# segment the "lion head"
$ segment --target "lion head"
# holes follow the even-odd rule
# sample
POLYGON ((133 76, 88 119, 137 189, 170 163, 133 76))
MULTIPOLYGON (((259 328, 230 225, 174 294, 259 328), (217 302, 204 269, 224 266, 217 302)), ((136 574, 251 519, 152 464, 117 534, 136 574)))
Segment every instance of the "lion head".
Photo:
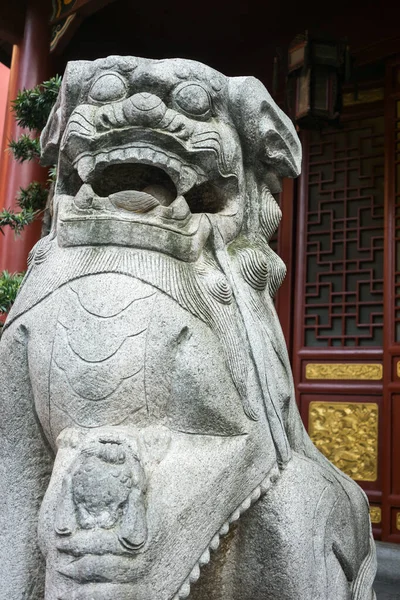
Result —
POLYGON ((281 177, 297 177, 300 168, 301 148, 292 123, 276 105, 262 84, 252 77, 227 77, 201 63, 180 59, 156 60, 113 56, 92 62, 81 61, 68 64, 59 97, 41 137, 43 164, 58 163, 58 175, 55 193, 55 210, 58 242, 63 246, 111 244, 159 250, 186 261, 197 260, 214 226, 218 228, 226 245, 242 232, 249 233, 259 228, 258 214, 262 193, 279 193, 281 177))

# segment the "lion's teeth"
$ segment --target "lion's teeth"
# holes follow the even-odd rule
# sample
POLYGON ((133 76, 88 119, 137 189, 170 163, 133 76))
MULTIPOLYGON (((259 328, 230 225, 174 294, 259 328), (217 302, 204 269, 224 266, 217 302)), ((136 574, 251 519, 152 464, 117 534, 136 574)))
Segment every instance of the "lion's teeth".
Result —
POLYGON ((186 218, 190 214, 190 210, 188 204, 183 196, 179 196, 173 203, 171 206, 172 211, 171 216, 173 219, 182 220, 186 218))
POLYGON ((179 195, 183 195, 195 186, 197 181, 197 174, 193 169, 183 166, 180 172, 179 181, 177 186, 179 195))
POLYGON ((158 162, 157 157, 158 159, 157 153, 151 150, 146 153, 146 158, 150 163, 151 164, 157 164, 158 162))
POLYGON ((87 209, 91 207, 93 202, 93 199, 95 195, 91 185, 87 184, 81 185, 81 187, 76 196, 74 200, 75 205, 80 209, 87 209))
POLYGON ((109 154, 109 160, 113 162, 117 162, 123 158, 123 153, 120 149, 116 149, 109 154))
POLYGON ((77 167, 78 173, 82 181, 85 182, 87 181, 90 174, 93 171, 95 162, 93 157, 89 156, 85 156, 79 160, 77 167))
POLYGON ((169 155, 165 152, 141 145, 122 148, 115 148, 107 152, 100 152, 94 156, 85 156, 79 159, 77 166, 78 174, 84 182, 92 181, 95 169, 100 172, 107 167, 113 164, 126 163, 148 164, 162 169, 170 176, 176 187, 178 196, 184 195, 203 179, 195 170, 188 165, 182 165, 179 159, 169 155))
POLYGON ((168 161, 170 169, 176 173, 179 173, 181 169, 181 162, 173 158, 172 158, 168 161))

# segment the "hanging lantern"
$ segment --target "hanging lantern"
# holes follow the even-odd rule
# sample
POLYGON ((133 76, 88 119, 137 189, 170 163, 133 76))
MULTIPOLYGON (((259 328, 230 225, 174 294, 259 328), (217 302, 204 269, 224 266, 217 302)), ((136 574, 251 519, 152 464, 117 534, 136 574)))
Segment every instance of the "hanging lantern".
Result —
POLYGON ((290 45, 288 53, 288 71, 286 97, 287 110, 292 119, 300 129, 307 129, 320 128, 326 125, 338 125, 342 104, 342 94, 341 90, 343 81, 348 78, 348 71, 349 61, 348 48, 345 42, 325 38, 311 37, 307 32, 296 37, 290 45))

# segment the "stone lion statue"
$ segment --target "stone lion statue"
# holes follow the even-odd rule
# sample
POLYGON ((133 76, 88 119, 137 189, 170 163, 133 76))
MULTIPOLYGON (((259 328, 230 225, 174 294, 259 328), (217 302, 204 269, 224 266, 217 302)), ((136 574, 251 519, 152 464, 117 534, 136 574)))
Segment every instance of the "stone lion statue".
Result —
POLYGON ((360 488, 319 453, 308 438, 297 411, 289 361, 272 298, 286 270, 268 244, 282 216, 273 195, 279 191, 281 178, 299 175, 302 150, 291 122, 277 107, 262 84, 252 77, 226 77, 205 65, 185 59, 158 60, 113 56, 105 59, 68 63, 58 100, 41 137, 43 163, 58 163, 50 233, 33 248, 26 277, 6 323, 1 345, 0 375, 1 419, 0 470, 1 499, 0 600, 316 600, 372 600, 375 563, 367 500, 360 488))

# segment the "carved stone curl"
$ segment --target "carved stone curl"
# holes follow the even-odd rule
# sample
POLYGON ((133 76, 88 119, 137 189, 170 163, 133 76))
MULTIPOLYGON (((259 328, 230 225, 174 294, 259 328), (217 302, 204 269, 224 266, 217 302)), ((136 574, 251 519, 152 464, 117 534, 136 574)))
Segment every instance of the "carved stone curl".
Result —
POLYGON ((112 56, 106 59, 68 63, 58 100, 41 137, 43 163, 58 163, 50 234, 33 249, 27 274, 1 340, 0 381, 2 442, 0 447, 1 495, 0 599, 63 600, 248 600, 372 600, 375 559, 366 497, 354 482, 334 468, 314 447, 303 428, 297 411, 289 362, 272 298, 286 270, 268 243, 281 218, 273 195, 279 192, 281 178, 298 176, 302 152, 294 128, 259 81, 250 77, 229 78, 204 65, 188 60, 157 60, 112 56))

